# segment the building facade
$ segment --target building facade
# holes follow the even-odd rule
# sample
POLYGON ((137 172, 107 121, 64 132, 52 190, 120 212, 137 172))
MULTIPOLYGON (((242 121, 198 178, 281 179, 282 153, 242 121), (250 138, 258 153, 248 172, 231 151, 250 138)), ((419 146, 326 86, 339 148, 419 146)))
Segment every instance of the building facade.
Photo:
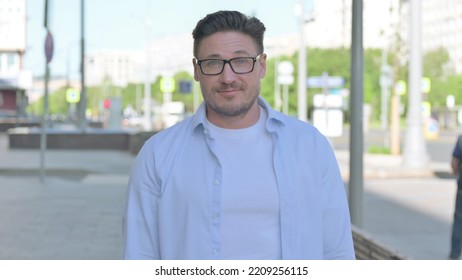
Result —
POLYGON ((23 63, 26 46, 26 0, 0 0, 0 117, 15 117, 25 115, 25 109, 27 105, 27 99, 26 90, 31 87, 32 81, 32 73, 23 69, 23 63))
POLYGON ((126 86, 127 83, 138 83, 142 81, 141 72, 144 65, 142 52, 138 51, 110 50, 99 50, 85 53, 85 68, 86 86, 96 86, 101 84, 106 81, 118 86, 126 86))
POLYGON ((192 64, 192 47, 193 41, 190 34, 183 34, 154 40, 148 44, 146 48, 142 51, 104 50, 89 52, 85 55, 86 82, 88 86, 100 85, 106 80, 114 84, 123 86, 129 83, 143 83, 147 79, 153 83, 158 76, 171 76, 180 71, 186 71, 192 73, 193 69, 192 64))
POLYGON ((435 50, 441 47, 445 48, 449 52, 450 62, 447 68, 457 74, 462 74, 462 37, 460 34, 462 31, 462 1, 456 0, 424 0, 422 4, 422 48, 424 52, 428 51, 435 50))

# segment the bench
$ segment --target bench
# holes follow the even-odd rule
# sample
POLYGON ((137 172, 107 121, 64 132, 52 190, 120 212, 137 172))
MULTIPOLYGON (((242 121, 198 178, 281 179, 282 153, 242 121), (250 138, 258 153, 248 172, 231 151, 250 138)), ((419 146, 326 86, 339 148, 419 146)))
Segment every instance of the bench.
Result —
POLYGON ((358 260, 404 260, 409 259, 406 255, 394 249, 375 239, 368 234, 364 231, 352 225, 352 230, 354 246, 356 258, 358 260))

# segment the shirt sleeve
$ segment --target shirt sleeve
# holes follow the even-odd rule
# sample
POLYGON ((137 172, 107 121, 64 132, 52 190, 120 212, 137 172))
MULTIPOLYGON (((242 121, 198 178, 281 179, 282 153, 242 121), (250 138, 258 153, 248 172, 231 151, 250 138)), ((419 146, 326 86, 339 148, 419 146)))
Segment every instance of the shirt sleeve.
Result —
POLYGON ((327 144, 325 151, 324 171, 322 175, 322 185, 325 191, 324 196, 324 204, 325 206, 323 214, 323 245, 324 259, 330 260, 339 259, 355 259, 353 240, 352 235, 350 215, 345 188, 335 156, 331 147, 327 144))
POLYGON ((152 151, 145 145, 135 160, 130 176, 128 187, 123 224, 124 241, 123 256, 124 259, 133 259, 137 260, 150 259, 160 259, 157 225, 158 221, 157 215, 158 201, 160 194, 159 188, 156 182, 154 172, 155 168, 152 151))
POLYGON ((452 156, 458 159, 461 159, 462 157, 462 146, 461 148, 462 140, 462 136, 459 136, 456 142, 455 146, 453 150, 452 156))

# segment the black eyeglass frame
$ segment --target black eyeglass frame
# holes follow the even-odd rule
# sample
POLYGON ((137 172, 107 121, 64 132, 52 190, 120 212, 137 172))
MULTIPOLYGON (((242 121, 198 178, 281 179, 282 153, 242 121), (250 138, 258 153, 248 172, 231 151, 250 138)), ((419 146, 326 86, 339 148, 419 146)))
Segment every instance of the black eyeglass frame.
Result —
POLYGON ((228 60, 224 59, 211 59, 197 60, 197 58, 196 57, 196 62, 198 65, 203 75, 211 76, 220 75, 224 70, 226 64, 229 64, 232 71, 236 74, 247 74, 253 72, 253 71, 255 67, 255 63, 260 60, 262 54, 260 54, 255 57, 236 57, 228 60), (252 69, 246 72, 236 72, 233 67, 231 63, 233 61, 239 59, 251 59, 253 60, 252 69), (221 71, 215 74, 208 74, 204 73, 203 69, 201 64, 207 61, 221 61, 223 62, 221 71))

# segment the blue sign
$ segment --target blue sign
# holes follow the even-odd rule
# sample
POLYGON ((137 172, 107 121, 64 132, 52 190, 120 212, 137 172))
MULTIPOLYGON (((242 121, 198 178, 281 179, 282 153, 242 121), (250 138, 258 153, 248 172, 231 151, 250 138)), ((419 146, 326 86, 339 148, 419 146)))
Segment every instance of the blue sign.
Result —
POLYGON ((344 86, 345 84, 345 80, 343 77, 337 76, 329 76, 325 77, 321 76, 316 76, 318 77, 308 77, 307 82, 307 84, 306 82, 308 88, 325 88, 323 87, 330 88, 340 88, 344 86))
POLYGON ((192 91, 192 82, 187 80, 181 80, 179 83, 179 89, 180 93, 191 93, 192 91))

